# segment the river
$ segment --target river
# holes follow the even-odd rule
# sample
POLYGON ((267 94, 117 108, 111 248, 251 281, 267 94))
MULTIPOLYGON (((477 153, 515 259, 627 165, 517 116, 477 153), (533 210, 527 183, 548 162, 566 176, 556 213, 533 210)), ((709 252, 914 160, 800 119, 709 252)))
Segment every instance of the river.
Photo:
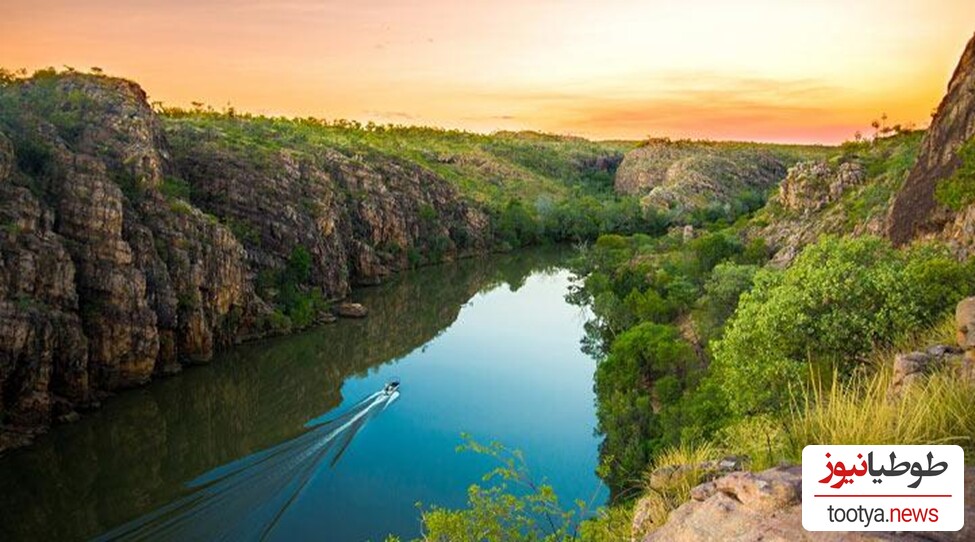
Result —
POLYGON ((420 534, 419 510, 431 506, 464 506, 468 487, 496 464, 486 456, 456 450, 464 433, 481 442, 497 441, 523 451, 534 475, 552 484, 565 504, 577 499, 603 504, 607 492, 594 473, 598 458, 592 378, 595 362, 579 350, 586 314, 563 299, 572 275, 562 267, 564 251, 538 250, 462 261, 405 273, 380 286, 357 290, 353 297, 368 307, 371 315, 361 320, 345 320, 300 334, 242 345, 218 356, 213 362, 109 399, 101 409, 39 438, 35 445, 0 456, 0 540, 86 540, 100 535, 141 534, 152 538, 211 539, 219 535, 276 540, 382 541, 390 533, 409 539, 420 534), (373 395, 394 377, 402 381, 396 397, 373 395))

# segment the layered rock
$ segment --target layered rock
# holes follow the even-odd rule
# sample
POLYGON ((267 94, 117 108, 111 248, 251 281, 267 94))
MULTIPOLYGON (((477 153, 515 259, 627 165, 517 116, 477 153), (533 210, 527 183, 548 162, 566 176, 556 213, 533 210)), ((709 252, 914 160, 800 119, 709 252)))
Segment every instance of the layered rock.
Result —
POLYGON ((374 282, 419 260, 434 262, 488 249, 488 215, 464 201, 446 180, 416 165, 379 155, 365 160, 333 150, 281 147, 267 155, 255 155, 219 134, 185 133, 177 123, 167 132, 136 83, 104 77, 44 74, 0 89, 0 304, 0 447, 20 443, 58 418, 73 419, 75 408, 91 406, 112 390, 143 384, 155 375, 177 372, 183 364, 206 361, 223 346, 274 331, 275 286, 259 286, 281 272, 299 247, 310 255, 309 276, 293 287, 328 300, 345 297, 353 284, 374 282))
POLYGON ((925 137, 916 163, 902 189, 897 195, 890 212, 887 227, 890 238, 896 244, 904 244, 920 236, 936 235, 956 218, 956 214, 937 202, 935 193, 938 183, 952 174, 960 164, 958 152, 961 147, 975 136, 975 36, 972 37, 964 51, 948 86, 946 95, 939 106, 925 137))
POLYGON ((645 205, 663 209, 691 209, 714 205, 730 204, 738 197, 749 191, 764 192, 782 180, 791 161, 767 149, 755 146, 700 142, 653 140, 627 153, 618 168, 614 187, 619 194, 642 196, 645 205))
POLYGON ((787 210, 804 214, 815 212, 836 201, 848 190, 861 184, 865 179, 865 172, 863 166, 856 162, 847 162, 834 166, 825 161, 801 162, 791 167, 781 185, 775 200, 787 210))
POLYGON ((226 139, 197 133, 193 127, 174 122, 169 127, 176 165, 191 187, 193 203, 235 228, 246 247, 249 265, 257 269, 281 269, 296 247, 304 247, 312 255, 311 280, 330 298, 343 297, 355 283, 374 283, 390 273, 409 266, 409 250, 419 248, 431 253, 431 243, 438 242, 436 261, 487 249, 488 216, 462 201, 449 183, 427 170, 387 157, 372 157, 367 161, 326 148, 312 154, 306 149, 286 149, 262 155, 235 148, 226 139))
MULTIPOLYGON (((849 218, 845 210, 835 205, 845 194, 852 193, 866 185, 866 174, 862 164, 857 161, 846 161, 839 164, 831 164, 822 160, 800 162, 791 167, 766 211, 773 219, 762 222, 755 221, 749 235, 762 238, 772 253, 772 264, 781 267, 790 264, 804 246, 813 242, 826 233, 849 233, 849 218)), ((877 234, 882 227, 882 212, 877 217, 856 225, 853 234, 877 234)))

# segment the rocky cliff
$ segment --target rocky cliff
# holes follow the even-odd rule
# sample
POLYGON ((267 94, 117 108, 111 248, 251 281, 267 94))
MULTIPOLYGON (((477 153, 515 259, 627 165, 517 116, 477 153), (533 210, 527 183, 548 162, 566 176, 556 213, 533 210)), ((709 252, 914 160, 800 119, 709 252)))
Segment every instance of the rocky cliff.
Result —
POLYGON ((442 261, 489 248, 488 215, 459 196, 451 184, 429 170, 387 155, 360 157, 327 150, 311 152, 278 141, 271 151, 249 147, 218 131, 201 132, 162 120, 152 110, 142 89, 128 81, 97 76, 43 73, 26 80, 5 83, 0 90, 0 422, 0 448, 23 441, 58 418, 73 417, 75 409, 93 406, 110 391, 144 383, 156 375, 176 371, 184 364, 209 360, 215 349, 246 339, 291 328, 287 305, 300 308, 303 319, 322 306, 308 301, 336 299, 347 295, 352 284, 373 282, 412 263, 442 261))
MULTIPOLYGON (((964 51, 922 144, 920 155, 906 182, 893 203, 888 222, 888 233, 894 244, 903 244, 919 236, 936 235, 957 218, 964 218, 965 212, 958 215, 936 200, 935 193, 939 182, 949 177, 960 165, 958 150, 975 136, 975 35, 964 51)), ((953 237, 949 231, 947 237, 953 237)))
POLYGON ((771 145, 693 141, 652 140, 627 153, 619 167, 615 180, 615 190, 621 194, 641 196, 645 206, 678 212, 714 207, 730 206, 743 197, 762 195, 784 178, 787 168, 796 162, 800 156, 815 155, 818 149, 810 147, 800 149, 771 145))

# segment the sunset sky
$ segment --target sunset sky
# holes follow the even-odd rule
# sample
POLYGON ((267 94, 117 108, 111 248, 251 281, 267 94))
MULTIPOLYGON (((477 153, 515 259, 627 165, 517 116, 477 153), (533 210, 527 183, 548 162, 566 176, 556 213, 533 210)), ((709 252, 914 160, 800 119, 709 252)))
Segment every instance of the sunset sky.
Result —
POLYGON ((82 70, 97 65, 108 73, 137 80, 154 99, 176 106, 198 101, 263 114, 368 120, 406 124, 425 124, 482 131, 530 129, 600 138, 641 138, 647 135, 776 141, 839 142, 859 129, 868 132, 870 121, 886 111, 892 122, 926 125, 965 44, 975 30, 975 0, 561 0, 495 0, 488 2, 433 0, 34 0, 27 2, 0 1, 0 65, 10 69, 68 65, 82 70))

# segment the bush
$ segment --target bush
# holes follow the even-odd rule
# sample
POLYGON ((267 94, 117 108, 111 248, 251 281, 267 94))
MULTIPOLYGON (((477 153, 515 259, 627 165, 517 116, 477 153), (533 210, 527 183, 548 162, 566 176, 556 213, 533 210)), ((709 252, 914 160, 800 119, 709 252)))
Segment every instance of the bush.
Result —
POLYGON ((717 459, 720 451, 710 443, 705 443, 699 446, 693 446, 685 444, 668 448, 660 451, 644 474, 644 499, 642 504, 645 508, 647 532, 665 524, 671 512, 690 499, 690 490, 703 482, 710 473, 702 464, 717 459), (653 477, 654 470, 675 469, 666 477, 653 477))
POLYGON ((958 167, 951 176, 938 183, 935 194, 937 201, 958 212, 975 200, 975 137, 969 140, 959 149, 958 156, 960 163, 958 167))
POLYGON ((703 343, 719 338, 726 320, 733 314, 742 294, 751 289, 755 275, 758 271, 758 267, 754 265, 745 265, 728 262, 717 265, 704 285, 704 294, 698 302, 698 306, 694 314, 697 331, 703 343))
POLYGON ((895 250, 885 241, 875 238, 826 238, 806 248, 787 271, 762 270, 755 275, 755 288, 744 295, 721 340, 714 343, 713 375, 721 384, 733 413, 740 415, 779 410, 787 406, 791 386, 804 381, 809 375, 809 362, 816 370, 837 368, 844 376, 870 351, 909 330, 928 325, 973 288, 970 265, 959 263, 943 250, 930 246, 904 251, 895 250))
MULTIPOLYGON (((577 501, 574 507, 563 507, 552 487, 533 478, 520 451, 508 449, 497 443, 484 445, 465 437, 468 442, 459 449, 473 451, 493 458, 499 466, 483 477, 484 481, 491 484, 486 487, 474 483, 468 490, 468 507, 454 510, 437 506, 422 512, 423 540, 443 542, 506 542, 529 541, 566 542, 578 539, 578 522, 589 513, 588 503, 577 501)), ((586 531, 588 536, 581 539, 593 542, 610 542, 599 535, 608 529, 593 527, 586 531)))

